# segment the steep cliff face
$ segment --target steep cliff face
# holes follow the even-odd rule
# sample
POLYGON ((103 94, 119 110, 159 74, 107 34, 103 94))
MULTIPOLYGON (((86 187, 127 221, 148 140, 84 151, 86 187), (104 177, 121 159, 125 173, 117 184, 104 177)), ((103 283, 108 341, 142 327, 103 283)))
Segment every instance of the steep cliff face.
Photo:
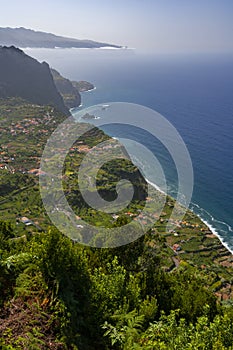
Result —
POLYGON ((40 63, 36 60, 27 55, 21 50, 12 46, 10 47, 0 47, 0 98, 15 97, 20 97, 32 103, 42 105, 49 105, 53 106, 65 114, 69 116, 69 111, 64 102, 56 87, 48 64, 44 62, 40 63))
POLYGON ((68 108, 78 107, 81 103, 81 96, 77 88, 74 87, 71 81, 65 78, 58 72, 54 69, 50 69, 57 89, 62 96, 65 104, 68 108))
POLYGON ((62 96, 65 104, 69 109, 72 108, 80 106, 81 102, 81 97, 80 93, 92 90, 96 87, 92 83, 85 81, 71 81, 68 79, 63 77, 59 72, 54 69, 50 69, 57 89, 62 96))

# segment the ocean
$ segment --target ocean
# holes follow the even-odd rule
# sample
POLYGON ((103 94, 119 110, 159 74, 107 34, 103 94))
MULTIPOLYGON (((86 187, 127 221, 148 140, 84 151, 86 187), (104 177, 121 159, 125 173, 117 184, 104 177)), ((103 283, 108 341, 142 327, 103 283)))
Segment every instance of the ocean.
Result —
MULTIPOLYGON (((197 214, 220 236, 222 242, 233 252, 233 111, 233 55, 208 54, 176 55, 159 55, 132 50, 76 49, 26 49, 25 52, 41 61, 46 61, 66 77, 72 80, 86 80, 92 82, 97 89, 82 94, 82 108, 97 104, 102 104, 110 102, 129 102, 138 104, 151 108, 160 113, 171 122, 181 135, 189 151, 192 160, 194 173, 194 188, 190 208, 197 214)), ((130 134, 134 138, 150 147, 150 139, 146 138, 135 130, 124 130, 119 124, 107 130, 110 135, 116 137, 123 137, 130 134)), ((161 148, 160 153, 161 163, 165 171, 171 191, 177 180, 174 165, 161 148)))

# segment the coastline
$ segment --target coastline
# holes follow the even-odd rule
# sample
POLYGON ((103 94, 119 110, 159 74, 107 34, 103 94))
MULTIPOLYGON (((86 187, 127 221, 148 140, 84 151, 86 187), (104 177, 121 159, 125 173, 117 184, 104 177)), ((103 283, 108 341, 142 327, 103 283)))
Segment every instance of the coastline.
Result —
MULTIPOLYGON (((197 216, 208 228, 212 234, 218 238, 224 248, 228 251, 233 255, 233 248, 230 248, 228 244, 224 240, 218 232, 216 228, 211 225, 208 221, 199 214, 198 214, 193 210, 189 208, 188 210, 189 210, 197 216)), ((145 179, 147 182, 149 184, 155 188, 156 190, 165 195, 167 194, 158 186, 150 181, 146 178, 145 179)), ((87 92, 91 91, 96 90, 96 87, 93 89, 85 91, 83 92, 87 92)), ((83 105, 81 104, 78 108, 82 107, 83 105)), ((115 139, 119 139, 118 138, 110 136, 115 139)))
POLYGON ((229 247, 227 243, 225 242, 224 241, 215 228, 204 219, 200 216, 194 212, 194 214, 198 216, 201 220, 210 230, 219 240, 224 247, 233 255, 233 250, 229 247))
MULTIPOLYGON (((72 112, 78 108, 82 108, 83 107, 83 103, 81 99, 81 104, 78 106, 73 107, 69 109, 69 110, 72 115, 72 112)), ((80 94, 87 93, 87 92, 91 92, 97 89, 95 86, 93 89, 85 90, 86 91, 81 91, 80 94)))
MULTIPOLYGON (((203 218, 198 214, 193 211, 194 210, 188 209, 190 210, 206 225, 213 235, 215 235, 219 240, 224 247, 233 255, 233 249, 230 248, 227 243, 226 243, 218 232, 217 229, 212 226, 208 221, 203 218)), ((166 193, 160 189, 157 185, 151 182, 147 179, 145 180, 158 191, 163 194, 166 195, 166 193)))
POLYGON ((81 91, 80 93, 84 93, 93 91, 97 89, 96 86, 92 89, 86 90, 85 91, 81 91))
POLYGON ((150 181, 146 178, 145 177, 146 182, 156 189, 156 190, 165 195, 167 195, 164 191, 160 189, 157 185, 150 181))

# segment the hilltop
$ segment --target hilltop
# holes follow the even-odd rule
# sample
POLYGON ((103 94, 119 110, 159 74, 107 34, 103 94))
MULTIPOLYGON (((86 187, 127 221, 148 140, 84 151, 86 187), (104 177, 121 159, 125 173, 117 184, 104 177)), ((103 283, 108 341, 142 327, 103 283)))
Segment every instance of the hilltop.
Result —
POLYGON ((0 47, 0 98, 17 97, 21 97, 29 102, 41 105, 50 105, 57 108, 60 111, 66 115, 69 115, 69 111, 64 102, 55 85, 49 66, 46 62, 40 63, 35 59, 27 55, 21 50, 13 46, 9 47, 0 47))
POLYGON ((80 92, 88 91, 94 89, 93 84, 85 81, 72 81, 62 76, 59 72, 54 69, 50 68, 46 62, 40 63, 35 59, 24 53, 21 49, 12 46, 10 47, 0 47, 0 98, 19 97, 28 101, 29 102, 44 105, 49 105, 53 106, 66 115, 69 115, 69 108, 78 107, 81 103, 81 97, 80 92))
POLYGON ((119 48, 122 46, 89 40, 81 40, 73 38, 69 38, 48 33, 20 27, 21 28, 0 28, 0 45, 4 45, 9 46, 13 45, 22 48, 30 47, 33 48, 92 48, 110 47, 119 48))

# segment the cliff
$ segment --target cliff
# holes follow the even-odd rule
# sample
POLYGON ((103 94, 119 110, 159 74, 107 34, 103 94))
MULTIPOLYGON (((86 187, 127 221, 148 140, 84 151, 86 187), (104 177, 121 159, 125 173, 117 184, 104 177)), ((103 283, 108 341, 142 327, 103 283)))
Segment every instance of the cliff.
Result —
POLYGON ((67 108, 69 108, 78 107, 81 103, 81 96, 77 88, 74 87, 71 81, 63 77, 59 72, 54 69, 51 69, 51 71, 54 81, 56 87, 59 92, 63 98, 63 100, 67 108))
POLYGON ((86 81, 71 81, 68 79, 63 77, 59 72, 54 69, 50 69, 57 89, 63 98, 63 100, 68 109, 80 106, 81 102, 81 97, 80 93, 92 90, 95 88, 93 84, 86 81))
POLYGON ((69 110, 65 105, 61 96, 57 90, 48 64, 44 62, 40 63, 36 60, 27 55, 21 50, 12 46, 10 47, 0 47, 0 98, 15 97, 20 97, 33 104, 46 105, 50 105, 56 108, 64 114, 69 115, 69 110))
POLYGON ((62 36, 58 36, 53 34, 24 28, 20 27, 21 28, 0 28, 0 45, 4 45, 8 46, 12 45, 23 48, 29 47, 48 48, 57 48, 55 47, 64 48, 92 48, 109 47, 120 48, 121 46, 114 45, 106 43, 92 41, 90 40, 82 40, 71 38, 67 38, 62 36))

